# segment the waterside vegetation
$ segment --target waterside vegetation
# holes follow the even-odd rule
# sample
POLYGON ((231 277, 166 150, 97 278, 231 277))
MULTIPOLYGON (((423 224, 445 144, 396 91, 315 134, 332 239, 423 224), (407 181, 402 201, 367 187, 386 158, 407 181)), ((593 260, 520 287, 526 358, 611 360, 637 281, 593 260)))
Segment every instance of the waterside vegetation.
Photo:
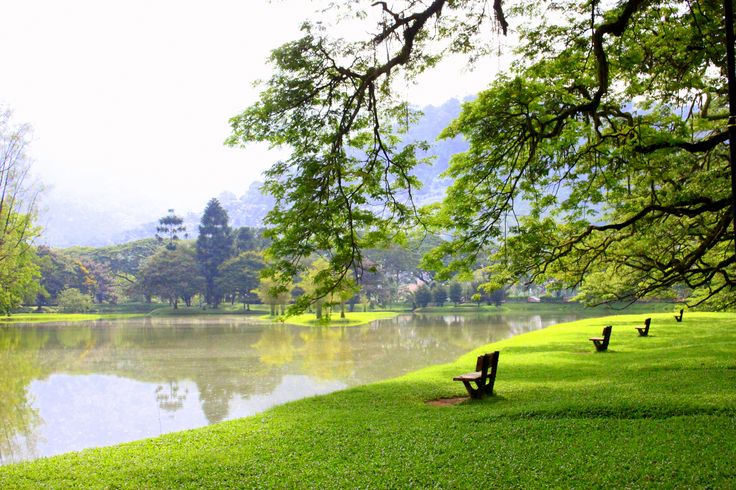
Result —
POLYGON ((19 313, 12 316, 0 316, 0 325, 5 324, 44 323, 69 322, 77 322, 99 320, 105 320, 127 318, 146 316, 142 313, 44 313, 40 314, 34 313, 19 313))
POLYGON ((398 315, 399 311, 370 311, 366 312, 351 312, 346 314, 345 318, 341 318, 339 314, 334 314, 328 318, 326 316, 321 319, 316 319, 314 314, 308 313, 293 316, 275 317, 268 315, 260 317, 265 320, 272 321, 279 321, 293 325, 306 326, 310 327, 315 326, 355 326, 368 324, 374 321, 392 318, 398 315))
POLYGON ((731 463, 736 455, 736 392, 732 389, 736 380, 736 313, 686 313, 683 323, 676 323, 671 313, 652 314, 650 337, 639 337, 634 329, 646 318, 642 314, 590 319, 559 325, 480 347, 451 363, 434 366, 394 379, 283 405, 248 418, 108 448, 95 449, 0 468, 0 486, 7 488, 204 488, 236 488, 261 486, 270 488, 421 487, 463 488, 490 481, 501 487, 697 487, 726 488, 736 485, 736 470, 731 463), (451 378, 471 369, 478 354, 495 350, 501 351, 495 397, 438 407, 428 401, 465 396, 463 387, 451 378), (595 353, 588 339, 608 323, 615 326, 607 353, 595 353))

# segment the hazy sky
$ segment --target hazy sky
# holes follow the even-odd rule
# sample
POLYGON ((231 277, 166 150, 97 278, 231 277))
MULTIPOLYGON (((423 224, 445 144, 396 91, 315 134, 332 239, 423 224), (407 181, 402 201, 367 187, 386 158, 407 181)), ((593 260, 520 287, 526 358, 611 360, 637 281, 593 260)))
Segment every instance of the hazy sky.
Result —
MULTIPOLYGON (((267 56, 272 48, 298 36, 299 25, 314 9, 307 1, 224 0, 204 1, 170 0, 0 0, 0 40, 3 67, 0 79, 0 102, 15 110, 15 123, 28 122, 35 129, 31 150, 35 172, 47 187, 47 203, 63 199, 91 202, 97 209, 126 209, 132 221, 155 220, 172 207, 179 212, 200 211, 208 199, 226 190, 240 196, 279 155, 257 146, 246 149, 229 149, 222 144, 229 133, 228 120, 257 98, 254 80, 268 78, 267 56)), ((458 76, 457 67, 451 76, 439 72, 408 92, 414 104, 439 104, 448 99, 474 93, 490 79, 492 68, 458 76)))

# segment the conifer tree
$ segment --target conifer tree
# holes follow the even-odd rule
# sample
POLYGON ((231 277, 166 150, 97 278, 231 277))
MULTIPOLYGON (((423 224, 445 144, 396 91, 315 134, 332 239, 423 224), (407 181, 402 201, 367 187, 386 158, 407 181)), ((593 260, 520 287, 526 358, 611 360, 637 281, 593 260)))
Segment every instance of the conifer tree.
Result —
POLYGON ((199 228, 199 234, 196 244, 197 259, 199 263, 202 274, 205 279, 205 302, 211 306, 217 306, 221 300, 221 293, 217 292, 216 283, 219 266, 231 256, 233 248, 232 230, 228 223, 228 215, 217 199, 213 198, 207 203, 199 228))
POLYGON ((186 227, 183 223, 183 218, 182 218, 174 213, 174 209, 169 209, 167 215, 159 219, 159 224, 157 227, 156 239, 160 242, 167 240, 166 249, 171 250, 176 249, 175 241, 179 240, 179 235, 183 234, 184 238, 187 238, 186 227))

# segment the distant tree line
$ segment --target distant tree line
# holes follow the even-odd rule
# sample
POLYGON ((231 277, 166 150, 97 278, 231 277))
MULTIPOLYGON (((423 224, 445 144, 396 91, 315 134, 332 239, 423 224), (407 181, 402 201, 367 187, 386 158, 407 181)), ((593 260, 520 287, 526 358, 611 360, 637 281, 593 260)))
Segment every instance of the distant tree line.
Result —
MULTIPOLYGON (((306 293, 315 292, 327 272, 327 262, 317 254, 310 258, 308 270, 285 290, 261 273, 269 264, 263 253, 269 244, 261 229, 244 227, 234 229, 230 227, 227 213, 216 198, 208 202, 203 214, 196 239, 187 239, 186 229, 172 208, 160 221, 154 238, 105 247, 75 247, 61 250, 43 246, 37 248, 37 263, 40 273, 40 288, 32 301, 38 309, 53 305, 67 311, 88 309, 94 304, 162 301, 174 308, 195 306, 215 308, 224 303, 241 303, 246 310, 254 303, 268 304, 273 315, 283 314, 288 306, 306 293)), ((434 273, 421 269, 421 256, 437 243, 439 239, 423 237, 385 249, 368 251, 369 266, 360 279, 350 278, 326 297, 319 298, 310 307, 318 319, 328 316, 337 308, 342 316, 346 310, 375 308, 404 303, 416 308, 437 305, 487 302, 498 304, 503 300, 503 289, 490 295, 479 289, 484 280, 441 282, 434 280, 434 273)))

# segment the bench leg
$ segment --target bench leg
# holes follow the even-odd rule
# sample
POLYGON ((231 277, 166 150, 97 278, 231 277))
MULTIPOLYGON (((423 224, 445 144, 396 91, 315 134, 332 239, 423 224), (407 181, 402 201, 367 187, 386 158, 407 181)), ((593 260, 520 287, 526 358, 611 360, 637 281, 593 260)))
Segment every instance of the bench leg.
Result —
POLYGON ((493 392, 493 388, 494 382, 489 382, 484 383, 477 381, 475 383, 476 387, 472 386, 470 381, 465 381, 464 379, 463 383, 471 398, 476 399, 480 399, 486 396, 492 396, 493 392))
POLYGON ((470 381, 463 380, 463 383, 471 398, 477 399, 482 397, 482 393, 479 389, 473 388, 470 381))
POLYGON ((489 379, 489 380, 483 389, 483 391, 484 395, 488 396, 492 396, 493 394, 493 390, 495 379, 489 379))

